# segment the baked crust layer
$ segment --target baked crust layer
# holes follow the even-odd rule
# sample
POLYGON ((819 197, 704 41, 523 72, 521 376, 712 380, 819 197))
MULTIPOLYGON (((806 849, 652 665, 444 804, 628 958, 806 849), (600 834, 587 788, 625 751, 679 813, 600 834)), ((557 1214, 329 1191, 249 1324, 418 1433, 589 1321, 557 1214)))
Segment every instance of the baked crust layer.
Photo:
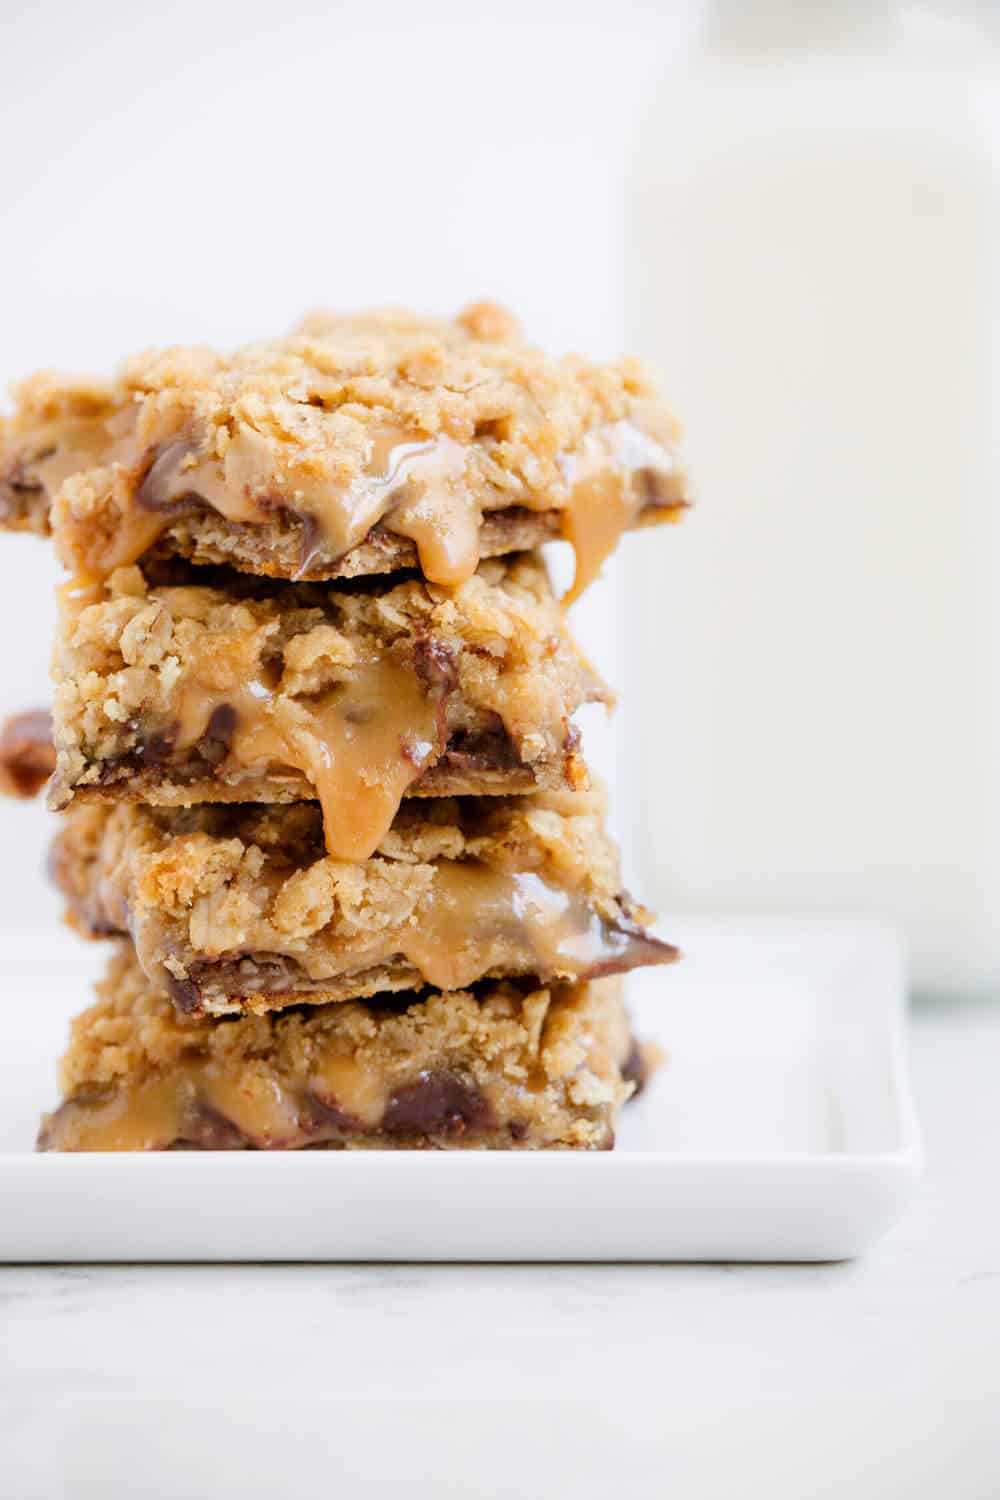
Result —
POLYGON ((609 699, 608 691, 576 649, 537 555, 485 561, 475 576, 451 590, 416 577, 330 586, 282 584, 175 564, 166 571, 120 568, 105 585, 64 590, 53 663, 56 764, 49 804, 59 810, 80 797, 184 805, 200 801, 287 802, 316 797, 322 803, 329 851, 345 859, 364 859, 374 852, 405 796, 497 794, 586 785, 586 774, 570 717, 583 702, 609 699))
POLYGON ((64 1103, 42 1121, 39 1150, 95 1150, 365 1148, 606 1149, 613 1145, 616 1112, 637 1086, 637 1057, 615 979, 564 986, 493 984, 478 989, 370 1004, 355 1002, 218 1021, 181 1016, 146 980, 129 945, 120 946, 98 991, 97 1002, 72 1023, 70 1044, 59 1069, 64 1103))
POLYGON ((450 585, 472 575, 480 558, 532 546, 555 533, 570 540, 577 552, 576 594, 591 580, 625 528, 676 517, 687 503, 685 478, 677 460, 677 425, 649 377, 634 360, 598 365, 575 356, 551 358, 525 343, 512 317, 490 304, 477 304, 451 321, 389 311, 353 317, 314 314, 288 338, 258 342, 227 356, 199 346, 150 350, 127 361, 114 381, 68 380, 43 371, 18 387, 16 410, 0 427, 0 525, 55 534, 57 550, 71 571, 104 576, 157 546, 200 562, 223 562, 244 571, 289 579, 349 577, 419 565, 427 578, 450 585))
POLYGON ((76 926, 89 937, 130 934, 143 972, 187 1014, 221 1014, 345 1000, 426 986, 457 990, 487 978, 532 975, 543 982, 594 977, 676 959, 676 950, 646 932, 647 914, 622 891, 616 848, 603 827, 603 797, 595 792, 544 794, 521 798, 449 799, 406 803, 372 858, 351 864, 325 854, 320 808, 313 802, 286 807, 205 805, 178 810, 135 805, 90 805, 70 811, 53 847, 52 869, 76 926))

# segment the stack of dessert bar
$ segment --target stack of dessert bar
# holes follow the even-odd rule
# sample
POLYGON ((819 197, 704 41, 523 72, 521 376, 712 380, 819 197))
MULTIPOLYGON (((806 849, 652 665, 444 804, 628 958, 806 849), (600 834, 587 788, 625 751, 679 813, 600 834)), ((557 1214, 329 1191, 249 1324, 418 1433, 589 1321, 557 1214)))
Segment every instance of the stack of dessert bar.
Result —
POLYGON ((49 535, 69 573, 58 608, 51 752, 37 715, 9 727, 3 759, 8 786, 29 793, 52 764, 49 804, 63 815, 51 866, 77 930, 119 941, 95 1003, 75 1020, 61 1071, 63 1102, 43 1123, 39 1146, 49 1150, 343 1147, 608 1148, 619 1108, 642 1081, 642 1051, 631 1038, 617 976, 676 956, 620 887, 617 859, 571 718, 580 705, 610 696, 572 641, 538 547, 561 536, 576 550, 575 598, 628 528, 677 517, 685 503, 673 421, 639 367, 542 356, 498 307, 480 303, 450 322, 393 314, 311 317, 289 338, 252 345, 227 358, 202 347, 146 351, 107 383, 36 375, 17 389, 15 412, 0 425, 0 523, 49 535))

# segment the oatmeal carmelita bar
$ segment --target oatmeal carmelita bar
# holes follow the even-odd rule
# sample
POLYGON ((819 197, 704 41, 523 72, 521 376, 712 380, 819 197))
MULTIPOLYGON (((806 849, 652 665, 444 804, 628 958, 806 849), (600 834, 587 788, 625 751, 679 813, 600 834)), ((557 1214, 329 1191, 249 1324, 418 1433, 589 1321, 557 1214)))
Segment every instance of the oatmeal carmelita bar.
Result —
POLYGON ((631 360, 599 366, 575 356, 549 358, 525 343, 509 314, 481 303, 452 320, 426 320, 398 311, 351 317, 315 314, 292 337, 251 345, 227 357, 201 347, 151 350, 128 361, 113 382, 68 380, 42 372, 19 386, 15 413, 0 428, 0 525, 55 534, 58 553, 72 571, 102 578, 156 546, 200 563, 226 563, 242 571, 291 579, 331 579, 419 566, 430 581, 453 584, 472 576, 480 558, 533 547, 554 536, 565 536, 577 549, 576 595, 593 578, 625 528, 676 517, 686 504, 674 419, 640 367, 631 360))
POLYGON ((594 977, 676 959, 676 950, 651 936, 642 925, 649 917, 622 892, 617 851, 603 827, 603 799, 596 793, 557 793, 519 798, 418 800, 405 804, 373 858, 354 864, 326 856, 320 810, 314 802, 289 806, 203 805, 187 809, 97 804, 72 810, 54 846, 52 867, 75 924, 90 937, 129 932, 146 978, 168 993, 178 1009, 190 1014, 259 1011, 306 1002, 325 1003, 426 986, 456 991, 485 978, 533 975, 541 982, 594 977))
POLYGON ((517 793, 586 783, 570 716, 584 701, 607 700, 607 691, 575 649, 537 557, 485 561, 476 575, 451 591, 415 578, 327 586, 278 584, 228 572, 219 588, 199 582, 206 573, 181 563, 182 579, 160 584, 135 567, 118 570, 104 586, 64 592, 54 660, 56 769, 50 800, 57 809, 82 796, 177 805, 205 801, 284 802, 318 797, 323 807, 329 852, 345 859, 366 859, 379 846, 405 795, 517 793))
POLYGON ((497 983, 478 990, 402 997, 373 1004, 354 1002, 219 1021, 181 1016, 146 980, 128 945, 122 945, 98 990, 98 1002, 75 1020, 59 1074, 64 1103, 43 1121, 38 1147, 43 1150, 292 1149, 304 1147, 547 1148, 611 1148, 617 1110, 633 1091, 643 1069, 614 979, 554 987, 497 983))

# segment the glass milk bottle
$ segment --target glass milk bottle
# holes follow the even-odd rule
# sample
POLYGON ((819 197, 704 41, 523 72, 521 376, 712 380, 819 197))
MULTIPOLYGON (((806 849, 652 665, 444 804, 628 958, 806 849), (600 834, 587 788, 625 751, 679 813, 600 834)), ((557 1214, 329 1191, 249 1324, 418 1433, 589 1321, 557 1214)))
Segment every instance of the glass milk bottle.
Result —
POLYGON ((698 506, 668 545, 636 549, 633 684, 623 693, 641 826, 632 835, 645 857, 643 891, 664 910, 867 911, 904 924, 917 990, 959 993, 1000 988, 1000 914, 996 660, 997 537, 993 518, 995 313, 991 282, 996 213, 994 7, 736 2, 714 6, 702 51, 687 70, 666 79, 641 134, 630 187, 628 344, 659 369, 682 417, 698 506))

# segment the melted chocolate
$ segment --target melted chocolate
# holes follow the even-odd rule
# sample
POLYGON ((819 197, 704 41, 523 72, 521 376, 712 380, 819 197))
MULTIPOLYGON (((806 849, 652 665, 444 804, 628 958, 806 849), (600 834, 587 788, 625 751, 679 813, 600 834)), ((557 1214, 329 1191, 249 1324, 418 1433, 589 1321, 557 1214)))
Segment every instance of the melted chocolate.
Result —
POLYGON ((440 1070, 423 1073, 418 1080, 394 1093, 387 1104, 381 1127, 390 1132, 411 1132, 429 1135, 439 1133, 452 1135, 464 1133, 466 1129, 488 1129, 495 1124, 489 1105, 477 1090, 449 1071, 440 1070))

